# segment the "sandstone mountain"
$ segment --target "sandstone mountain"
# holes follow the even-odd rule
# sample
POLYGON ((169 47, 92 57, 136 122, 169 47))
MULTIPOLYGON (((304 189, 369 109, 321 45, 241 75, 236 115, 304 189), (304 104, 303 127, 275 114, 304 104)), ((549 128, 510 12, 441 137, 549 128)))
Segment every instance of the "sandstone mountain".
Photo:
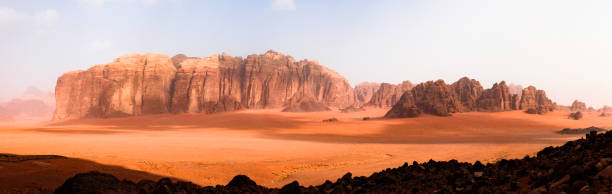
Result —
POLYGON ((88 117, 110 117, 165 113, 209 113, 258 108, 280 108, 298 105, 302 103, 313 103, 338 108, 342 108, 354 104, 354 92, 347 80, 335 72, 313 61, 304 60, 296 61, 291 57, 271 50, 261 55, 250 55, 245 59, 224 54, 201 58, 192 58, 178 55, 171 60, 168 56, 157 54, 136 54, 123 56, 106 65, 97 65, 86 70, 66 73, 59 78, 56 87, 57 109, 54 116, 55 120, 73 119, 88 117))
POLYGON ((461 112, 462 108, 461 102, 458 100, 457 95, 451 86, 446 84, 443 80, 438 80, 436 81, 429 81, 418 85, 413 88, 411 92, 414 99, 415 104, 425 113, 441 116, 450 116, 450 113, 461 112))
POLYGON ((554 111, 555 106, 551 100, 547 98, 546 94, 544 90, 537 90, 533 85, 523 89, 519 107, 522 110, 539 114, 544 114, 550 111, 554 111))
POLYGON ((441 116, 448 116, 456 112, 469 112, 473 111, 496 112, 515 110, 532 110, 539 114, 543 114, 554 109, 555 105, 546 96, 545 92, 532 86, 524 89, 520 97, 515 94, 511 94, 509 88, 504 81, 495 84, 489 89, 484 90, 478 81, 465 77, 448 86, 443 80, 431 81, 419 84, 411 90, 405 92, 401 99, 392 108, 386 115, 387 118, 410 117, 417 117, 421 112, 441 116))
POLYGON ((245 58, 231 56, 225 53, 202 58, 190 57, 180 54, 171 58, 160 54, 134 54, 122 56, 107 64, 94 66, 84 71, 67 72, 58 79, 55 92, 57 105, 53 119, 60 120, 94 117, 101 118, 166 113, 212 113, 232 111, 244 109, 281 109, 287 112, 303 112, 335 110, 350 107, 357 108, 362 106, 385 107, 392 107, 388 117, 413 117, 423 113, 444 116, 457 112, 482 111, 494 112, 513 110, 529 110, 542 114, 553 110, 555 106, 542 90, 538 90, 533 86, 523 89, 521 95, 513 94, 505 82, 495 83, 492 88, 484 90, 478 81, 465 77, 449 85, 442 80, 425 82, 414 86, 409 80, 397 85, 385 83, 381 84, 371 83, 358 84, 354 90, 345 78, 315 61, 303 60, 297 61, 293 58, 274 51, 269 51, 260 55, 250 55, 245 58))
POLYGON ((503 81, 495 84, 490 89, 484 90, 482 94, 478 100, 478 110, 481 111, 492 112, 496 112, 512 110, 512 97, 509 91, 508 85, 503 81))
POLYGON ((0 102, 0 118, 9 118, 20 120, 24 119, 29 120, 33 119, 36 120, 47 120, 51 118, 55 109, 55 100, 53 92, 46 92, 34 87, 28 87, 24 93, 20 96, 13 99, 7 102, 0 102))
POLYGON ((412 92, 405 92, 400 99, 398 103, 393 106, 386 114, 384 117, 389 118, 409 118, 418 117, 421 113, 422 111, 416 105, 414 101, 414 97, 412 96, 412 92))
POLYGON ((451 85, 451 87, 455 92, 459 101, 460 101, 462 106, 461 111, 476 111, 478 108, 478 101, 481 96, 483 92, 483 88, 479 82, 473 79, 470 79, 466 77, 463 77, 456 82, 451 85))
POLYGON ((570 108, 571 111, 587 111, 587 107, 585 103, 577 100, 574 100, 570 108))
POLYGON ((365 106, 370 106, 382 108, 386 107, 390 107, 396 104, 399 100, 403 94, 405 92, 413 88, 415 86, 409 81, 404 81, 401 83, 396 85, 387 83, 381 83, 377 91, 373 94, 369 101, 365 106))
POLYGON ((380 87, 380 83, 365 82, 357 85, 356 85, 354 89, 355 93, 355 101, 356 105, 362 105, 368 103, 371 99, 373 95, 377 92, 380 87))

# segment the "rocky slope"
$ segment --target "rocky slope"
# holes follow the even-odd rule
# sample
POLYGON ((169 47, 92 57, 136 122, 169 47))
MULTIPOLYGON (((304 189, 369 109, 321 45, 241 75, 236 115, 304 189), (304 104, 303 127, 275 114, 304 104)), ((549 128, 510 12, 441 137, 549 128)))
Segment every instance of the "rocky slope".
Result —
POLYGON ((294 105, 290 100, 305 97, 311 98, 317 103, 332 107, 343 108, 353 104, 355 99, 353 90, 345 79, 337 73, 313 61, 304 60, 296 61, 291 57, 271 50, 261 55, 250 55, 245 59, 224 54, 201 58, 191 58, 179 55, 171 59, 167 56, 158 54, 132 55, 123 56, 108 64, 95 66, 85 71, 77 71, 66 73, 59 78, 56 87, 57 109, 54 116, 54 120, 60 120, 90 117, 110 117, 165 113, 209 113, 258 108, 281 108, 294 105))
POLYGON ((354 178, 350 172, 334 182, 328 181, 320 185, 305 187, 301 186, 295 181, 280 188, 267 188, 258 185, 246 176, 242 175, 235 176, 226 186, 220 185, 203 187, 187 182, 173 182, 167 178, 156 181, 144 180, 137 183, 118 179, 111 175, 94 172, 79 174, 65 181, 63 185, 55 190, 55 194, 72 193, 506 193, 612 193, 612 131, 600 134, 590 133, 587 138, 569 142, 559 147, 548 147, 542 150, 534 157, 526 156, 522 159, 501 160, 495 163, 483 164, 477 161, 473 164, 454 160, 441 162, 431 161, 423 163, 414 162, 410 165, 406 163, 398 168, 388 169, 374 173, 368 177, 360 176, 354 178))

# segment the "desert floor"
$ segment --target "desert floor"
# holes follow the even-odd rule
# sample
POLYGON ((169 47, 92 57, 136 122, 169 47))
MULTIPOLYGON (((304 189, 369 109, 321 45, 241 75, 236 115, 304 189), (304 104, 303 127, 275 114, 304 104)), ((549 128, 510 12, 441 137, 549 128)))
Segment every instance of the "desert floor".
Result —
POLYGON ((97 170, 116 174, 134 181, 144 178, 156 179, 160 176, 169 176, 203 185, 227 184, 236 174, 246 174, 260 185, 279 187, 295 180, 304 185, 320 184, 327 180, 334 180, 351 171, 354 176, 367 176, 376 171, 401 166, 404 162, 454 159, 467 162, 481 161, 492 162, 501 159, 521 158, 527 155, 533 155, 542 148, 582 137, 582 135, 561 135, 554 132, 567 127, 573 128, 595 126, 612 129, 612 117, 599 117, 599 113, 587 113, 584 119, 576 121, 567 119, 568 112, 554 112, 544 115, 530 115, 519 111, 496 113, 462 113, 447 117, 426 116, 406 119, 379 119, 387 110, 373 109, 365 112, 341 113, 336 111, 312 113, 282 113, 277 110, 253 110, 207 115, 198 114, 176 115, 156 115, 126 118, 92 119, 53 123, 18 125, 7 123, 0 127, 0 153, 25 154, 56 154, 78 159, 52 159, 38 162, 28 161, 20 163, 0 162, 0 190, 15 187, 56 188, 67 178, 78 172, 97 170), (321 122, 332 117, 338 118, 339 122, 321 122), (373 120, 362 121, 367 116, 373 120))

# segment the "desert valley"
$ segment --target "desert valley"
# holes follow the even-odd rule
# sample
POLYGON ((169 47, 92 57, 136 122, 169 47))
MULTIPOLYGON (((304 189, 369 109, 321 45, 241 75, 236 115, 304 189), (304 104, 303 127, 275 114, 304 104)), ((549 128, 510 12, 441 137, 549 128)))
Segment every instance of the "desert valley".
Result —
POLYGON ((273 50, 263 54, 235 57, 225 53, 201 58, 182 55, 140 54, 125 55, 107 64, 94 66, 86 70, 68 72, 59 77, 54 95, 56 103, 46 106, 55 108, 53 115, 39 105, 23 106, 44 112, 26 118, 27 112, 18 118, 6 117, 0 124, 0 151, 9 154, 0 155, 0 191, 53 191, 74 175, 91 171, 98 171, 136 182, 144 179, 157 180, 163 177, 192 182, 202 186, 225 185, 237 174, 246 175, 258 184, 266 187, 279 188, 297 180, 301 186, 319 185, 328 180, 337 180, 350 171, 354 176, 364 176, 415 161, 421 163, 431 160, 493 163, 503 160, 533 157, 542 149, 582 138, 585 133, 560 133, 564 128, 577 129, 594 126, 601 129, 612 129, 612 110, 607 107, 596 109, 577 101, 567 106, 557 104, 548 98, 545 91, 532 86, 522 87, 501 81, 486 89, 476 80, 465 77, 449 84, 440 79, 417 84, 406 81, 398 84, 380 83, 364 83, 352 87, 344 77, 315 61, 296 59, 273 50))

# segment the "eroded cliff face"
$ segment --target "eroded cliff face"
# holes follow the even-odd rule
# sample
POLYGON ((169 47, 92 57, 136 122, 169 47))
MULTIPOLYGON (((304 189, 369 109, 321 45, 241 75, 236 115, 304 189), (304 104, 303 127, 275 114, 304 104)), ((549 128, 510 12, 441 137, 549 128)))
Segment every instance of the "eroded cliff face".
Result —
POLYGON ((298 101, 292 99, 311 99, 326 106, 341 108, 354 104, 354 92, 346 80, 337 73, 313 61, 296 61, 291 57, 271 50, 261 55, 250 55, 245 59, 224 54, 201 58, 192 58, 179 55, 171 60, 168 56, 156 54, 136 55, 123 56, 108 64, 95 66, 85 71, 78 71, 66 73, 59 78, 56 86, 57 108, 54 119, 59 120, 89 117, 110 117, 165 113, 208 113, 223 112, 244 109, 271 108, 281 108, 293 105, 298 101))
POLYGON ((520 109, 525 110, 531 113, 544 114, 550 111, 554 111, 555 106, 551 100, 547 98, 546 94, 544 90, 537 90, 533 85, 523 89, 522 96, 520 102, 520 109))
POLYGON ((169 111, 171 97, 170 93, 176 70, 168 56, 156 54, 148 54, 142 55, 134 54, 123 56, 108 64, 94 66, 85 71, 75 71, 63 74, 58 80, 56 87, 56 111, 54 115, 54 120, 59 120, 89 117, 107 117, 164 113, 169 111))
POLYGON ((354 104, 354 94, 353 90, 345 79, 337 73, 324 67, 313 61, 296 61, 291 57, 273 51, 269 51, 262 55, 250 55, 245 59, 230 56, 226 54, 220 55, 213 55, 209 57, 200 59, 186 59, 179 66, 177 71, 172 102, 172 113, 178 113, 221 112, 240 109, 279 108, 295 105, 298 101, 289 99, 301 99, 308 98, 332 107, 342 108, 354 104), (222 105, 220 99, 227 99, 238 104, 222 105))
POLYGON ((375 83, 365 82, 357 85, 356 85, 354 89, 355 93, 355 105, 360 106, 369 102, 374 94, 375 93, 377 92, 380 87, 381 83, 375 83))
POLYGON ((478 109, 477 105, 477 101, 481 96, 483 92, 483 88, 479 82, 473 79, 470 79, 466 77, 463 77, 451 85, 452 88, 455 92, 458 99, 461 103, 462 107, 460 109, 462 112, 467 111, 474 111, 478 109))
POLYGON ((400 99, 404 92, 408 91, 415 86, 409 81, 404 81, 401 83, 396 85, 394 84, 384 83, 380 84, 379 88, 372 95, 369 101, 365 106, 369 106, 381 108, 387 108, 392 106, 396 104, 400 99))
POLYGON ((490 89, 484 90, 477 102, 478 106, 477 110, 487 112, 497 112, 513 110, 512 107, 512 97, 509 91, 508 85, 503 81, 495 84, 490 89))

